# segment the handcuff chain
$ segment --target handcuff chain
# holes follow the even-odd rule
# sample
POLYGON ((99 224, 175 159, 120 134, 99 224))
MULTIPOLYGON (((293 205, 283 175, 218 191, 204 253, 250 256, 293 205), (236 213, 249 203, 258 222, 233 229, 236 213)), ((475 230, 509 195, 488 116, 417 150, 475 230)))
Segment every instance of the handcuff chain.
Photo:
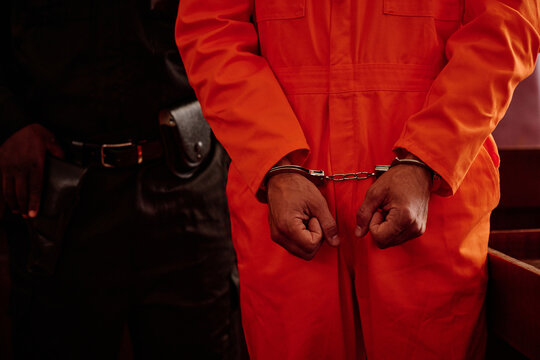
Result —
POLYGON ((327 175, 325 176, 325 180, 336 181, 359 180, 365 180, 375 176, 377 175, 373 172, 358 172, 354 173, 349 173, 339 174, 327 175))
POLYGON ((308 169, 295 165, 282 165, 278 166, 274 166, 267 174, 264 181, 264 187, 269 178, 278 174, 285 173, 296 173, 307 178, 317 186, 324 185, 324 181, 332 181, 363 180, 379 176, 390 169, 391 165, 376 165, 373 172, 366 171, 358 172, 327 175, 323 170, 316 170, 308 169))

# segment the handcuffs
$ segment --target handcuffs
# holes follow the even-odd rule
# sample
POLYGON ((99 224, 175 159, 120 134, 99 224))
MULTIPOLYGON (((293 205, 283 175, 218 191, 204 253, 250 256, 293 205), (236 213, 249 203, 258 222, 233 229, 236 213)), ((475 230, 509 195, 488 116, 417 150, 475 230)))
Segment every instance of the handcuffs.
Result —
POLYGON ((432 175, 432 182, 431 191, 435 191, 438 187, 440 182, 440 176, 435 172, 426 164, 420 160, 412 159, 401 159, 396 156, 390 165, 376 165, 371 173, 367 171, 359 172, 328 175, 322 170, 314 170, 295 165, 281 165, 272 167, 267 173, 257 194, 257 198, 262 202, 266 202, 267 186, 269 179, 279 174, 288 173, 294 173, 303 176, 312 182, 315 186, 322 186, 328 181, 366 180, 372 177, 377 178, 386 172, 392 167, 403 164, 411 165, 421 167, 427 169, 432 175))

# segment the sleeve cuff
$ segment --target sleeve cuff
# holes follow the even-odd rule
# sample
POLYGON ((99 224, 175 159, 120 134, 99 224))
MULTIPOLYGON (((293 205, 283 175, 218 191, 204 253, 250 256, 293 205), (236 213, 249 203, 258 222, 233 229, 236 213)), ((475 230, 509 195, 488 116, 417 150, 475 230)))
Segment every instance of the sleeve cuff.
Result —
POLYGON ((248 185, 253 193, 256 196, 268 171, 279 161, 286 156, 290 159, 293 164, 301 166, 305 162, 309 155, 310 151, 306 144, 301 147, 292 148, 289 146, 280 148, 275 151, 272 156, 268 156, 266 160, 257 170, 251 181, 248 181, 248 185))
POLYGON ((398 141, 394 146, 393 152, 399 155, 404 149, 417 157, 429 167, 436 175, 434 176, 431 191, 435 194, 441 196, 451 196, 456 192, 459 185, 455 183, 452 185, 450 172, 443 166, 442 162, 436 160, 436 158, 419 147, 415 146, 404 141, 398 141))

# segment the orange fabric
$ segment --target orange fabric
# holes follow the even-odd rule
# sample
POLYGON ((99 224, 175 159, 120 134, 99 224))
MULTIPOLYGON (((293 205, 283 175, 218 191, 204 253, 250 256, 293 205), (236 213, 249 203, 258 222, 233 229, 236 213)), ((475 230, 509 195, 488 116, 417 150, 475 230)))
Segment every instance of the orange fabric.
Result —
POLYGON ((539 47, 539 13, 537 0, 326 0, 181 0, 175 36, 190 80, 202 104, 204 114, 232 158, 228 186, 233 238, 238 256, 243 319, 250 355, 255 359, 353 359, 365 356, 369 359, 473 359, 482 357, 485 333, 483 312, 489 215, 499 198, 497 150, 490 133, 504 113, 516 84, 532 72, 539 47), (324 245, 310 263, 292 256, 270 240, 266 205, 257 202, 254 194, 268 169, 285 155, 294 152, 294 163, 335 173, 371 170, 375 164, 389 164, 397 148, 404 148, 421 158, 445 179, 438 194, 431 197, 427 231, 422 237, 390 249, 378 250, 369 238, 354 239, 355 214, 371 182, 332 182, 321 189, 336 217, 342 244, 337 250, 324 245))

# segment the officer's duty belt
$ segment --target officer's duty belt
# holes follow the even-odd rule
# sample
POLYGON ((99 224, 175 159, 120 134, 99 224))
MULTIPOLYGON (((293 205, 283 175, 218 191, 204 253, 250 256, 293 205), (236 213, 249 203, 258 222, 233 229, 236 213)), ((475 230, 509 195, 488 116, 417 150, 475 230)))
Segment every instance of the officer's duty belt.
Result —
POLYGON ((163 149, 160 141, 148 141, 98 144, 75 141, 71 141, 67 146, 66 153, 68 159, 84 166, 98 166, 106 168, 125 168, 161 158, 163 155, 163 149))

